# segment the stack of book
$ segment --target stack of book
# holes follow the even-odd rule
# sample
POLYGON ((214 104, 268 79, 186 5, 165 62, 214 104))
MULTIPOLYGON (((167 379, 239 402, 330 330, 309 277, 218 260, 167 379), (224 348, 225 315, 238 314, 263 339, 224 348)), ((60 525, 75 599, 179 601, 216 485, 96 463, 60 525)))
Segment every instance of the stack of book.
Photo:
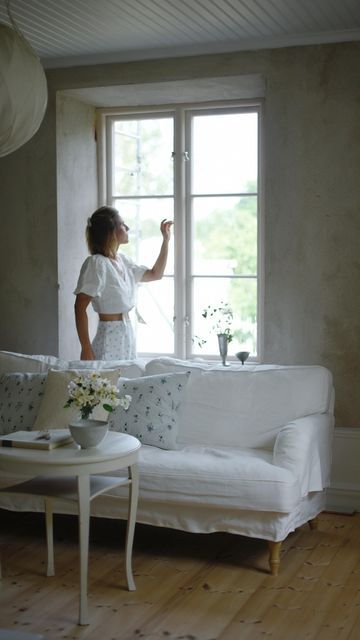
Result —
POLYGON ((50 450, 73 442, 71 435, 67 429, 52 429, 45 431, 19 431, 0 437, 0 447, 10 447, 30 448, 46 450, 50 450))

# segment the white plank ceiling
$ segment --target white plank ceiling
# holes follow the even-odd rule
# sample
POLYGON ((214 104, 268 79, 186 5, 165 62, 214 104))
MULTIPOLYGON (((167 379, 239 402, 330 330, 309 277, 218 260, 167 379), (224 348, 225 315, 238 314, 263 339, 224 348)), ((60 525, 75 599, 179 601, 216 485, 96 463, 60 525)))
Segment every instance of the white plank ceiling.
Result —
MULTIPOLYGON (((117 61, 167 57, 263 48, 355 40, 360 40, 360 0, 10 0, 10 10, 17 25, 32 45, 46 67, 54 67, 117 61)), ((9 0, 0 0, 0 22, 10 24, 6 6, 9 0)))

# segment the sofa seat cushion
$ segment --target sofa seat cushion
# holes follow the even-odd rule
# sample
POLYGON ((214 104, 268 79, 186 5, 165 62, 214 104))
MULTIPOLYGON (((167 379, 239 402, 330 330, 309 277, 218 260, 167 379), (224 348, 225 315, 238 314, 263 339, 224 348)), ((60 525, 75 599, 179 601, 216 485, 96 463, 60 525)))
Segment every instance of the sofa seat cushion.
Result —
POLYGON ((290 470, 272 464, 272 454, 265 450, 237 449, 195 445, 184 446, 177 450, 167 451, 144 445, 140 449, 140 500, 142 495, 148 499, 160 501, 178 502, 181 509, 181 503, 195 503, 243 509, 285 512, 290 512, 300 500, 300 489, 297 479, 290 470))
MULTIPOLYGON (((264 450, 239 450, 227 448, 216 448, 205 446, 185 446, 177 450, 166 450, 143 444, 140 450, 139 468, 140 474, 139 508, 146 503, 176 504, 179 512, 188 505, 233 510, 244 510, 289 513, 296 508, 301 499, 299 485, 294 475, 288 470, 272 464, 272 454, 264 450)), ((0 479, 0 488, 24 481, 25 477, 2 472, 0 479)), ((120 487, 110 492, 128 499, 128 487, 120 487)), ((111 471, 111 475, 123 476, 126 472, 119 470, 118 474, 111 471)))

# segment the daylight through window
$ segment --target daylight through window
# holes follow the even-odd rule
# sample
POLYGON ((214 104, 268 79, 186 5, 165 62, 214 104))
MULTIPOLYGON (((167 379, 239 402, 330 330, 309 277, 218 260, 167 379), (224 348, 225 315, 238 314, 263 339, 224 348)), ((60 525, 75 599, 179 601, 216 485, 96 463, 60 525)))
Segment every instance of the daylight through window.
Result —
POLYGON ((165 276, 161 281, 140 286, 136 313, 133 319, 136 328, 138 354, 165 354, 180 357, 210 357, 218 354, 216 331, 202 314, 205 307, 229 305, 233 312, 231 331, 234 337, 229 345, 229 358, 238 351, 248 350, 255 359, 259 351, 260 273, 259 239, 260 167, 259 147, 260 105, 177 108, 169 111, 157 110, 111 114, 104 119, 106 129, 105 196, 107 203, 117 207, 130 228, 130 243, 122 249, 138 262, 151 267, 158 253, 161 237, 158 229, 162 218, 174 218, 174 236, 165 276))

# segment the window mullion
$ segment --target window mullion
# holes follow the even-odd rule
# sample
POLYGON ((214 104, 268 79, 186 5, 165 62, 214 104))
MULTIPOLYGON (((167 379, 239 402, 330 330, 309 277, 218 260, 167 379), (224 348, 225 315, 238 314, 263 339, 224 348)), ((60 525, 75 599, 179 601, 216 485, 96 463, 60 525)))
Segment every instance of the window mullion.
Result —
POLYGON ((114 152, 114 127, 112 118, 107 118, 106 137, 106 157, 107 169, 105 178, 106 180, 106 204, 114 207, 113 186, 113 174, 114 168, 113 164, 114 152))
POLYGON ((193 233, 191 181, 192 182, 192 114, 187 111, 185 121, 185 149, 187 153, 187 158, 184 162, 185 168, 185 208, 186 230, 185 246, 186 264, 186 320, 184 327, 186 346, 186 357, 190 357, 192 352, 192 337, 193 333, 192 324, 193 294, 192 260, 193 244, 193 233))
POLYGON ((185 169, 184 165, 185 133, 185 110, 179 107, 175 111, 174 142, 174 219, 175 224, 174 235, 174 277, 175 283, 174 290, 175 294, 174 307, 174 345, 175 355, 180 358, 184 358, 186 354, 185 332, 186 324, 186 240, 185 197, 185 169))

